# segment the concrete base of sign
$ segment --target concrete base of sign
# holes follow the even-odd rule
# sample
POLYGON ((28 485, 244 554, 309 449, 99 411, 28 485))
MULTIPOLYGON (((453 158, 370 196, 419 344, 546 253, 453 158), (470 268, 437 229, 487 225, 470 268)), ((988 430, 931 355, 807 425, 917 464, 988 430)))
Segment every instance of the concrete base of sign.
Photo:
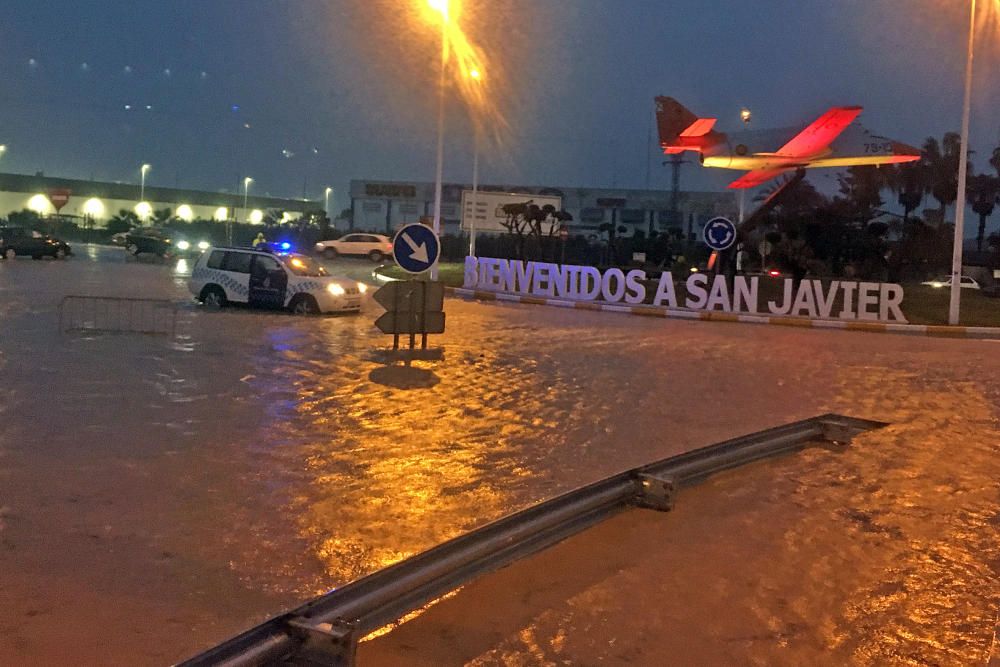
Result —
POLYGON ((724 322, 730 322, 858 331, 975 339, 1000 339, 1000 327, 976 327, 928 325, 821 319, 798 317, 758 315, 667 308, 658 306, 614 304, 590 301, 576 301, 461 288, 446 288, 449 294, 463 298, 490 301, 502 301, 587 310, 611 312, 643 316, 724 322))

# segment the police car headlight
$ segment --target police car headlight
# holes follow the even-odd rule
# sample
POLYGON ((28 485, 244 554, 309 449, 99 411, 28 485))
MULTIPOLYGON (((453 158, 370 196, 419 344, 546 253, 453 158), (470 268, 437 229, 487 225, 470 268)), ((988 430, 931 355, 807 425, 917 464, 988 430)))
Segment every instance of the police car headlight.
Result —
POLYGON ((208 249, 211 245, 206 241, 200 241, 198 244, 198 249, 203 251, 208 249))
POLYGON ((190 248, 190 245, 188 241, 182 240, 182 241, 177 242, 176 247, 181 250, 186 250, 190 248))
POLYGON ((359 289, 359 293, 363 294, 367 292, 368 287, 366 284, 362 283, 358 283, 357 286, 358 291, 359 289))
POLYGON ((328 285, 327 289, 332 295, 337 296, 342 296, 346 294, 345 290, 340 284, 333 283, 328 285))

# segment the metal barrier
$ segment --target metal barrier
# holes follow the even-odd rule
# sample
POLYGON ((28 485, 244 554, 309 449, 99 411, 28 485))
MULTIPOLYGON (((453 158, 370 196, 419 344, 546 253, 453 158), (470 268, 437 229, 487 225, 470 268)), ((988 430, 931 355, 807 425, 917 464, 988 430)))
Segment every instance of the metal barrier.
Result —
POLYGON ((476 578, 539 551, 634 506, 669 511, 679 489, 695 484, 714 473, 821 443, 845 443, 859 433, 887 425, 879 422, 827 414, 719 443, 624 472, 508 516, 319 597, 290 612, 282 614, 187 661, 181 667, 272 665, 287 662, 327 665, 354 665, 357 642, 363 637, 476 578))
POLYGON ((173 301, 163 299, 69 295, 62 298, 59 305, 59 332, 132 333, 168 335, 172 337, 176 336, 177 306, 173 301))

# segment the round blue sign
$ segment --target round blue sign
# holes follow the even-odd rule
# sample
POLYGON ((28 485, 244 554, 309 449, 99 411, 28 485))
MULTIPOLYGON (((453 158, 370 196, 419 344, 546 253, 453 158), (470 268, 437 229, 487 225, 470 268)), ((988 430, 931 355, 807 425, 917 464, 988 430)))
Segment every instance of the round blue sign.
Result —
POLYGON ((439 239, 432 229, 423 224, 413 223, 401 228, 396 234, 393 240, 393 256, 398 266, 408 273, 418 274, 427 271, 437 262, 440 252, 439 239))
POLYGON ((707 222, 703 230, 703 239, 707 246, 713 250, 720 251, 727 249, 735 243, 737 234, 735 224, 727 218, 721 217, 716 217, 707 222))

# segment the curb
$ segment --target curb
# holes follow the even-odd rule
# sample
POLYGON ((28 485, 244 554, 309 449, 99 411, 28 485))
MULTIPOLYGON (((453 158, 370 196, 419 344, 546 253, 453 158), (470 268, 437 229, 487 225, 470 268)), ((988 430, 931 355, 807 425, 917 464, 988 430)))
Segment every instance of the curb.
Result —
POLYGON ((625 314, 640 316, 720 322, 728 322, 809 328, 842 330, 967 339, 1000 339, 1000 327, 977 327, 903 324, 841 320, 825 320, 800 317, 742 314, 713 311, 695 311, 647 305, 622 305, 518 295, 504 292, 496 292, 463 288, 445 287, 446 293, 469 300, 500 301, 625 314))

